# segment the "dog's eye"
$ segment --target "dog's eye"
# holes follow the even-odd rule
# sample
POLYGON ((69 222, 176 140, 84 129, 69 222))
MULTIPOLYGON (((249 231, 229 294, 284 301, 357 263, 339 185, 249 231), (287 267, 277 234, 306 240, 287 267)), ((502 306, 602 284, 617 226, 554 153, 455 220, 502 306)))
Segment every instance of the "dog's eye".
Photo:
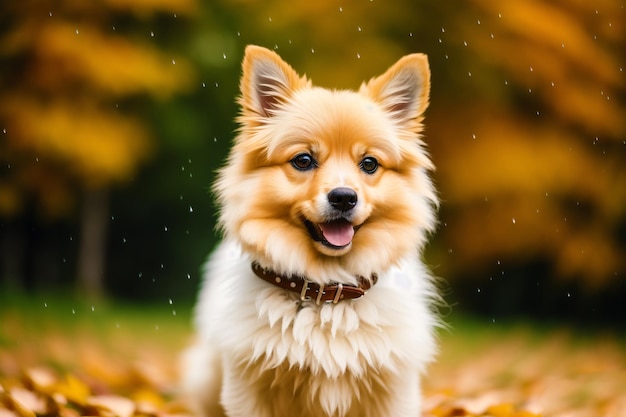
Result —
POLYGON ((360 163, 359 165, 361 169, 362 170, 366 173, 369 174, 373 174, 377 169, 379 165, 377 159, 373 157, 365 157, 360 163))
POLYGON ((302 153, 293 158, 291 161, 292 166, 297 169, 303 171, 309 170, 314 168, 317 166, 314 158, 310 154, 306 153, 302 153))

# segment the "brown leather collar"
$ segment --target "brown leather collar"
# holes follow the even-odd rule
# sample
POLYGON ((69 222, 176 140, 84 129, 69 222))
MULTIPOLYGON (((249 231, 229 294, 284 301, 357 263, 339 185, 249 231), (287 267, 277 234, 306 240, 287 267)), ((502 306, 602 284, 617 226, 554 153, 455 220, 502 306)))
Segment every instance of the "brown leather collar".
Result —
POLYGON ((358 278, 359 286, 339 283, 334 283, 326 286, 317 284, 299 276, 288 276, 280 275, 271 270, 265 269, 256 262, 252 262, 252 271, 261 279, 278 287, 292 292, 299 293, 301 301, 315 300, 318 305, 324 302, 331 302, 335 304, 342 300, 360 298, 376 283, 378 278, 376 274, 372 274, 371 281, 359 276, 358 278))

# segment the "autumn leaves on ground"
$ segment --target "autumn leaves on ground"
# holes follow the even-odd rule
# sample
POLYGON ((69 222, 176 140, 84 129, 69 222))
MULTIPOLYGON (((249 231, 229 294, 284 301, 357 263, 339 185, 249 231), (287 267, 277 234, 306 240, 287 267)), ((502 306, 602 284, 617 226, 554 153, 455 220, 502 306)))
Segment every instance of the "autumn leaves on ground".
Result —
MULTIPOLYGON (((73 417, 84 415, 131 417, 136 416, 189 416, 175 391, 177 355, 190 339, 189 307, 181 308, 169 299, 162 307, 141 308, 81 303, 58 298, 49 300, 22 298, 0 306, 0 417, 64 416, 73 417)), ((424 417, 466 416, 521 417, 545 416, 558 417, 623 417, 626 412, 626 345, 610 332, 590 331, 582 332, 554 326, 540 326, 530 323, 513 325, 479 319, 461 319, 453 313, 451 330, 441 333, 441 352, 438 362, 432 366, 424 384, 424 417)))

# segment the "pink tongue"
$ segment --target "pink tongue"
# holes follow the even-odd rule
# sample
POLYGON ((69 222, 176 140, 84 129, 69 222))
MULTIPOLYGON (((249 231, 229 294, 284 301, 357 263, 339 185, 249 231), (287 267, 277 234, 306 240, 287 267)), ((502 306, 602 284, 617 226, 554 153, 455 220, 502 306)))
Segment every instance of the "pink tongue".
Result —
POLYGON ((351 241, 354 235, 354 229, 351 223, 344 221, 337 221, 335 222, 323 223, 319 224, 319 226, 325 239, 332 245, 341 247, 348 245, 351 241))

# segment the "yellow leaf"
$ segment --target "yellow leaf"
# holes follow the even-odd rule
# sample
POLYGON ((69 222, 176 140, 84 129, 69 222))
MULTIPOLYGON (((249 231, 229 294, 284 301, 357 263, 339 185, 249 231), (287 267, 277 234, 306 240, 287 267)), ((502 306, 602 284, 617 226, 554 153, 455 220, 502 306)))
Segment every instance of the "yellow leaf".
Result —
POLYGON ((70 374, 66 376, 65 380, 61 382, 57 386, 57 392, 65 396, 68 400, 80 405, 84 405, 91 394, 89 387, 83 382, 77 378, 70 374))

